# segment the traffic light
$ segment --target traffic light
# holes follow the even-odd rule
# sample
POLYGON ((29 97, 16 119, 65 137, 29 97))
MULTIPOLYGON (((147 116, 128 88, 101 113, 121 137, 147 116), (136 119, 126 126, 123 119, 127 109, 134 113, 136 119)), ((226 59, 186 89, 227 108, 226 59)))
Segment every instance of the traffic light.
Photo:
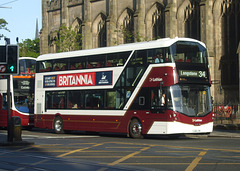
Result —
POLYGON ((19 57, 18 50, 18 45, 8 45, 4 46, 0 46, 0 75, 18 74, 19 73, 18 62, 18 55, 19 57))
POLYGON ((0 64, 7 63, 7 59, 5 58, 7 57, 6 54, 6 46, 0 46, 0 64))
POLYGON ((14 45, 7 45, 7 51, 8 57, 7 55, 8 59, 8 65, 7 70, 10 72, 8 73, 13 73, 17 74, 18 72, 18 46, 14 45))

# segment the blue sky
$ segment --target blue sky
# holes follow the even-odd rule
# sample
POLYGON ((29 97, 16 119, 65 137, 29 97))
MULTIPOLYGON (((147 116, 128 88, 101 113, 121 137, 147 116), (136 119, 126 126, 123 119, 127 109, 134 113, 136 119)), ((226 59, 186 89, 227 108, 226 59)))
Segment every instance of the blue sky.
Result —
MULTIPOLYGON (((11 31, 9 32, 2 30, 0 30, 0 34, 4 34, 6 37, 10 38, 11 44, 16 44, 16 37, 19 37, 19 42, 21 42, 26 39, 33 39, 35 38, 36 26, 36 21, 38 18, 38 24, 39 32, 42 27, 42 1, 40 0, 0 0, 0 7, 11 7, 11 9, 9 8, 0 8, 0 18, 1 18, 5 19, 8 23, 7 28, 11 31), (4 5, 1 4, 6 4, 4 5)), ((1 38, 0 43, 1 45, 5 45, 5 41, 1 38)))

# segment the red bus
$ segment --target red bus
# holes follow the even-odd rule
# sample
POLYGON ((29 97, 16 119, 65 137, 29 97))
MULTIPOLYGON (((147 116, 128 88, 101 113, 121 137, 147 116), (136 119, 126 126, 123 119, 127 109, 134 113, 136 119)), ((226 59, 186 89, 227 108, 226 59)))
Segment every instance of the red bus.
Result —
POLYGON ((167 38, 154 41, 120 45, 118 46, 51 54, 40 55, 37 59, 37 68, 35 88, 35 127, 53 129, 57 133, 62 133, 66 130, 79 130, 83 131, 127 133, 134 138, 140 138, 147 134, 178 135, 184 133, 210 133, 213 129, 214 114, 212 112, 210 90, 210 81, 207 50, 204 43, 193 39, 185 38, 167 38))
MULTIPOLYGON (((35 77, 35 72, 36 60, 35 58, 27 57, 22 57, 20 58, 19 59, 19 72, 21 72, 17 75, 11 75, 10 78, 10 84, 11 102, 12 100, 11 107, 11 116, 18 116, 21 118, 21 122, 22 126, 27 127, 33 127, 34 125, 34 99, 35 77)), ((0 91, 0 127, 7 127, 7 80, 5 76, 1 76, 0 79, 0 86, 1 84, 0 91)))

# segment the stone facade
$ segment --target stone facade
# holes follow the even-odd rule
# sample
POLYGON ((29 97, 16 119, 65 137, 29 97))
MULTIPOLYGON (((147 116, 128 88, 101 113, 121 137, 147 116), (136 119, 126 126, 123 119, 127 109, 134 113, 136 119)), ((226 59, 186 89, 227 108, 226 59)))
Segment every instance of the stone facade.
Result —
POLYGON ((239 96, 238 90, 239 80, 239 69, 237 49, 240 39, 240 0, 42 0, 42 16, 43 16, 41 36, 41 54, 56 52, 56 48, 54 44, 55 37, 57 36, 56 31, 62 25, 70 26, 82 34, 83 38, 81 43, 83 49, 95 48, 105 46, 111 46, 124 43, 155 39, 166 37, 191 37, 202 41, 207 45, 209 52, 210 71, 211 75, 212 83, 211 93, 215 104, 229 104, 227 103, 237 104, 239 96))

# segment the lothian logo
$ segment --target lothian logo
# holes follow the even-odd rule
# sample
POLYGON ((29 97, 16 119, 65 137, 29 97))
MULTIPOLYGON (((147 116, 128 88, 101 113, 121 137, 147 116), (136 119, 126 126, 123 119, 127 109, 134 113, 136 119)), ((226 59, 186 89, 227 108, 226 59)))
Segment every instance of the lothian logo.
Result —
POLYGON ((161 78, 150 78, 149 81, 152 82, 160 82, 164 80, 161 78))
POLYGON ((192 119, 192 122, 202 122, 202 119, 192 119))

